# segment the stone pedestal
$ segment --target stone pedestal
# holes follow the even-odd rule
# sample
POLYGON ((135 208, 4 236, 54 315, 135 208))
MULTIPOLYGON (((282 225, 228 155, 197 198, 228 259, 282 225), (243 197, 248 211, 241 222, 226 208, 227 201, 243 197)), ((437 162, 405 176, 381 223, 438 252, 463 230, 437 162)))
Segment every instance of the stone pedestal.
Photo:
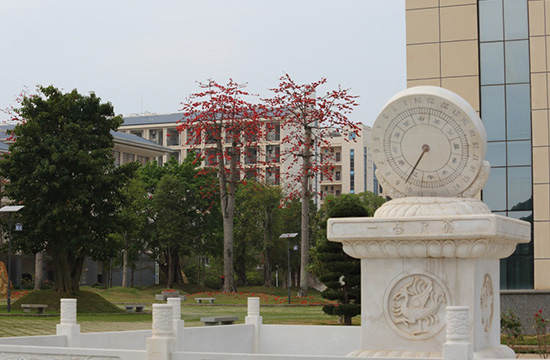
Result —
POLYGON ((500 345, 499 260, 512 254, 518 243, 530 242, 530 223, 492 214, 486 205, 476 199, 410 197, 393 200, 383 205, 376 213, 374 218, 352 218, 330 219, 328 223, 328 240, 342 242, 345 253, 361 259, 362 295, 362 333, 361 348, 350 356, 427 357, 441 357, 443 346, 446 340, 446 306, 467 306, 469 310, 469 341, 473 345, 474 357, 515 358, 513 351, 500 345))

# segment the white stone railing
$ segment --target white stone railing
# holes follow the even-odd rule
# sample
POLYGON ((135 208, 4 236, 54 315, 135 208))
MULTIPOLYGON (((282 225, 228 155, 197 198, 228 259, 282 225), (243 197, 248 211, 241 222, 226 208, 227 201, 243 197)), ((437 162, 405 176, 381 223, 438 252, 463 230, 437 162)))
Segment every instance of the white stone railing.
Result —
MULTIPOLYGON (((58 336, 31 337, 0 339, 0 360, 27 358, 46 360, 87 356, 94 360, 167 360, 222 359, 226 360, 241 359, 287 360, 298 356, 302 359, 316 359, 320 356, 327 360, 345 359, 347 354, 360 348, 361 327, 288 325, 264 325, 260 313, 260 298, 248 298, 248 312, 243 325, 184 328, 181 318, 181 304, 178 297, 167 304, 153 304, 152 330, 82 334, 75 318, 76 301, 64 301, 61 310, 61 322, 57 328, 58 336), (120 348, 115 348, 118 341, 120 348), (65 347, 59 345, 65 343, 65 347)), ((471 339, 469 308, 464 306, 448 306, 446 310, 446 341, 443 346, 442 360, 473 360, 473 347, 471 339)))

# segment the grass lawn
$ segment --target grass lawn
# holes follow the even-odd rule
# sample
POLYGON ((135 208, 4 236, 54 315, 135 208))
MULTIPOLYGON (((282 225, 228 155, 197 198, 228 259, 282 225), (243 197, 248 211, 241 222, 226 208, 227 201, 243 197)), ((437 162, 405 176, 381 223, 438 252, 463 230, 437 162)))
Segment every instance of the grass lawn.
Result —
MULTIPOLYGON (((187 295, 187 303, 194 303, 194 298, 199 297, 214 297, 217 304, 238 305, 246 305, 248 297, 260 297, 261 305, 279 305, 288 303, 288 290, 284 288, 279 288, 273 287, 269 288, 260 286, 239 288, 237 292, 233 293, 225 293, 196 286, 183 285, 180 289, 174 289, 180 291, 180 295, 187 295)), ((98 294, 107 300, 113 303, 129 303, 136 302, 148 304, 153 303, 163 303, 154 299, 155 294, 159 294, 165 288, 159 286, 144 289, 115 287, 108 289, 82 287, 81 290, 90 291, 98 294)), ((294 288, 291 291, 291 304, 298 305, 320 305, 324 304, 328 301, 322 298, 319 291, 313 289, 309 289, 309 296, 304 298, 300 298, 296 296, 298 289, 294 288)))
MULTIPOLYGON (((326 303, 318 291, 310 289, 308 298, 296 298, 297 289, 291 289, 291 300, 292 306, 286 306, 288 299, 288 290, 283 288, 274 288, 256 287, 240 288, 238 292, 226 294, 194 286, 184 287, 180 289, 180 294, 187 295, 187 300, 182 303, 182 318, 185 322, 185 327, 203 326, 199 319, 204 316, 221 315, 239 316, 239 323, 244 323, 247 312, 247 298, 251 296, 260 297, 261 313, 264 324, 297 324, 320 325, 337 325, 338 318, 324 314, 320 305, 326 303), (212 297, 216 298, 214 305, 206 304, 199 305, 194 301, 194 297, 212 297)), ((147 329, 151 328, 152 316, 150 312, 153 303, 164 303, 154 300, 154 295, 160 293, 163 287, 156 287, 143 289, 114 287, 110 289, 100 289, 88 287, 80 289, 97 294, 122 308, 124 303, 141 303, 146 304, 146 314, 110 314, 78 313, 78 320, 82 332, 115 331, 147 329)), ((50 316, 34 316, 24 315, 21 309, 12 306, 12 315, 0 317, 0 337, 11 336, 55 335, 55 325, 59 323, 59 313, 55 311, 46 311, 50 316)), ((4 298, 0 302, 0 315, 7 314, 6 302, 4 298)), ((353 325, 359 325, 360 317, 355 317, 353 325)), ((27 294, 22 292, 17 297, 27 294)))

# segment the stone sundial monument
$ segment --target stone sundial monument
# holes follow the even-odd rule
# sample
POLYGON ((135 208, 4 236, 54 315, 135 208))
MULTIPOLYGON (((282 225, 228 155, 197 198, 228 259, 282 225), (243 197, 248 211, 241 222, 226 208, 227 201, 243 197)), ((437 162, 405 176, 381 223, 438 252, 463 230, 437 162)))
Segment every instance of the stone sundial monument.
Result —
POLYGON ((377 210, 373 218, 349 218, 329 219, 327 237, 332 241, 342 242, 344 251, 350 256, 361 259, 362 283, 361 348, 348 355, 362 357, 442 357, 446 337, 462 339, 472 347, 474 358, 515 358, 514 352, 500 342, 499 259, 511 256, 518 243, 530 242, 530 223, 492 214, 488 206, 475 198, 489 178, 490 164, 484 160, 486 152, 486 138, 484 126, 473 108, 457 94, 439 87, 422 86, 404 90, 392 98, 384 108, 373 125, 371 145, 377 178, 384 190, 392 199, 377 210))

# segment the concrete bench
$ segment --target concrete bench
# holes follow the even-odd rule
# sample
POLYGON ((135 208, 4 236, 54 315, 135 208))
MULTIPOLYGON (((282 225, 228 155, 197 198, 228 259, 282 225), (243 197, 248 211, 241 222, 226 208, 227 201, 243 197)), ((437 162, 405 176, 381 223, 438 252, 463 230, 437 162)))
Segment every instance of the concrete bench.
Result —
POLYGON ((124 305, 128 313, 132 313, 135 307, 135 312, 138 313, 143 313, 144 311, 145 305, 143 304, 135 304, 131 305, 124 305))
POLYGON ((216 316, 212 317, 201 317, 201 322, 203 322, 205 326, 224 325, 229 325, 234 324, 234 322, 238 320, 238 317, 234 316, 216 316))
POLYGON ((162 294, 155 294, 155 300, 158 301, 165 301, 169 298, 174 297, 178 297, 182 300, 180 301, 186 301, 186 295, 180 295, 162 294))
POLYGON ((204 300, 204 302, 208 301, 210 303, 214 303, 215 298, 195 298, 195 301, 198 303, 202 303, 204 300))
POLYGON ((22 304, 21 307, 22 307, 24 312, 27 313, 31 312, 32 309, 36 309, 37 313, 39 314, 43 314, 45 310, 48 306, 44 304, 22 304))

